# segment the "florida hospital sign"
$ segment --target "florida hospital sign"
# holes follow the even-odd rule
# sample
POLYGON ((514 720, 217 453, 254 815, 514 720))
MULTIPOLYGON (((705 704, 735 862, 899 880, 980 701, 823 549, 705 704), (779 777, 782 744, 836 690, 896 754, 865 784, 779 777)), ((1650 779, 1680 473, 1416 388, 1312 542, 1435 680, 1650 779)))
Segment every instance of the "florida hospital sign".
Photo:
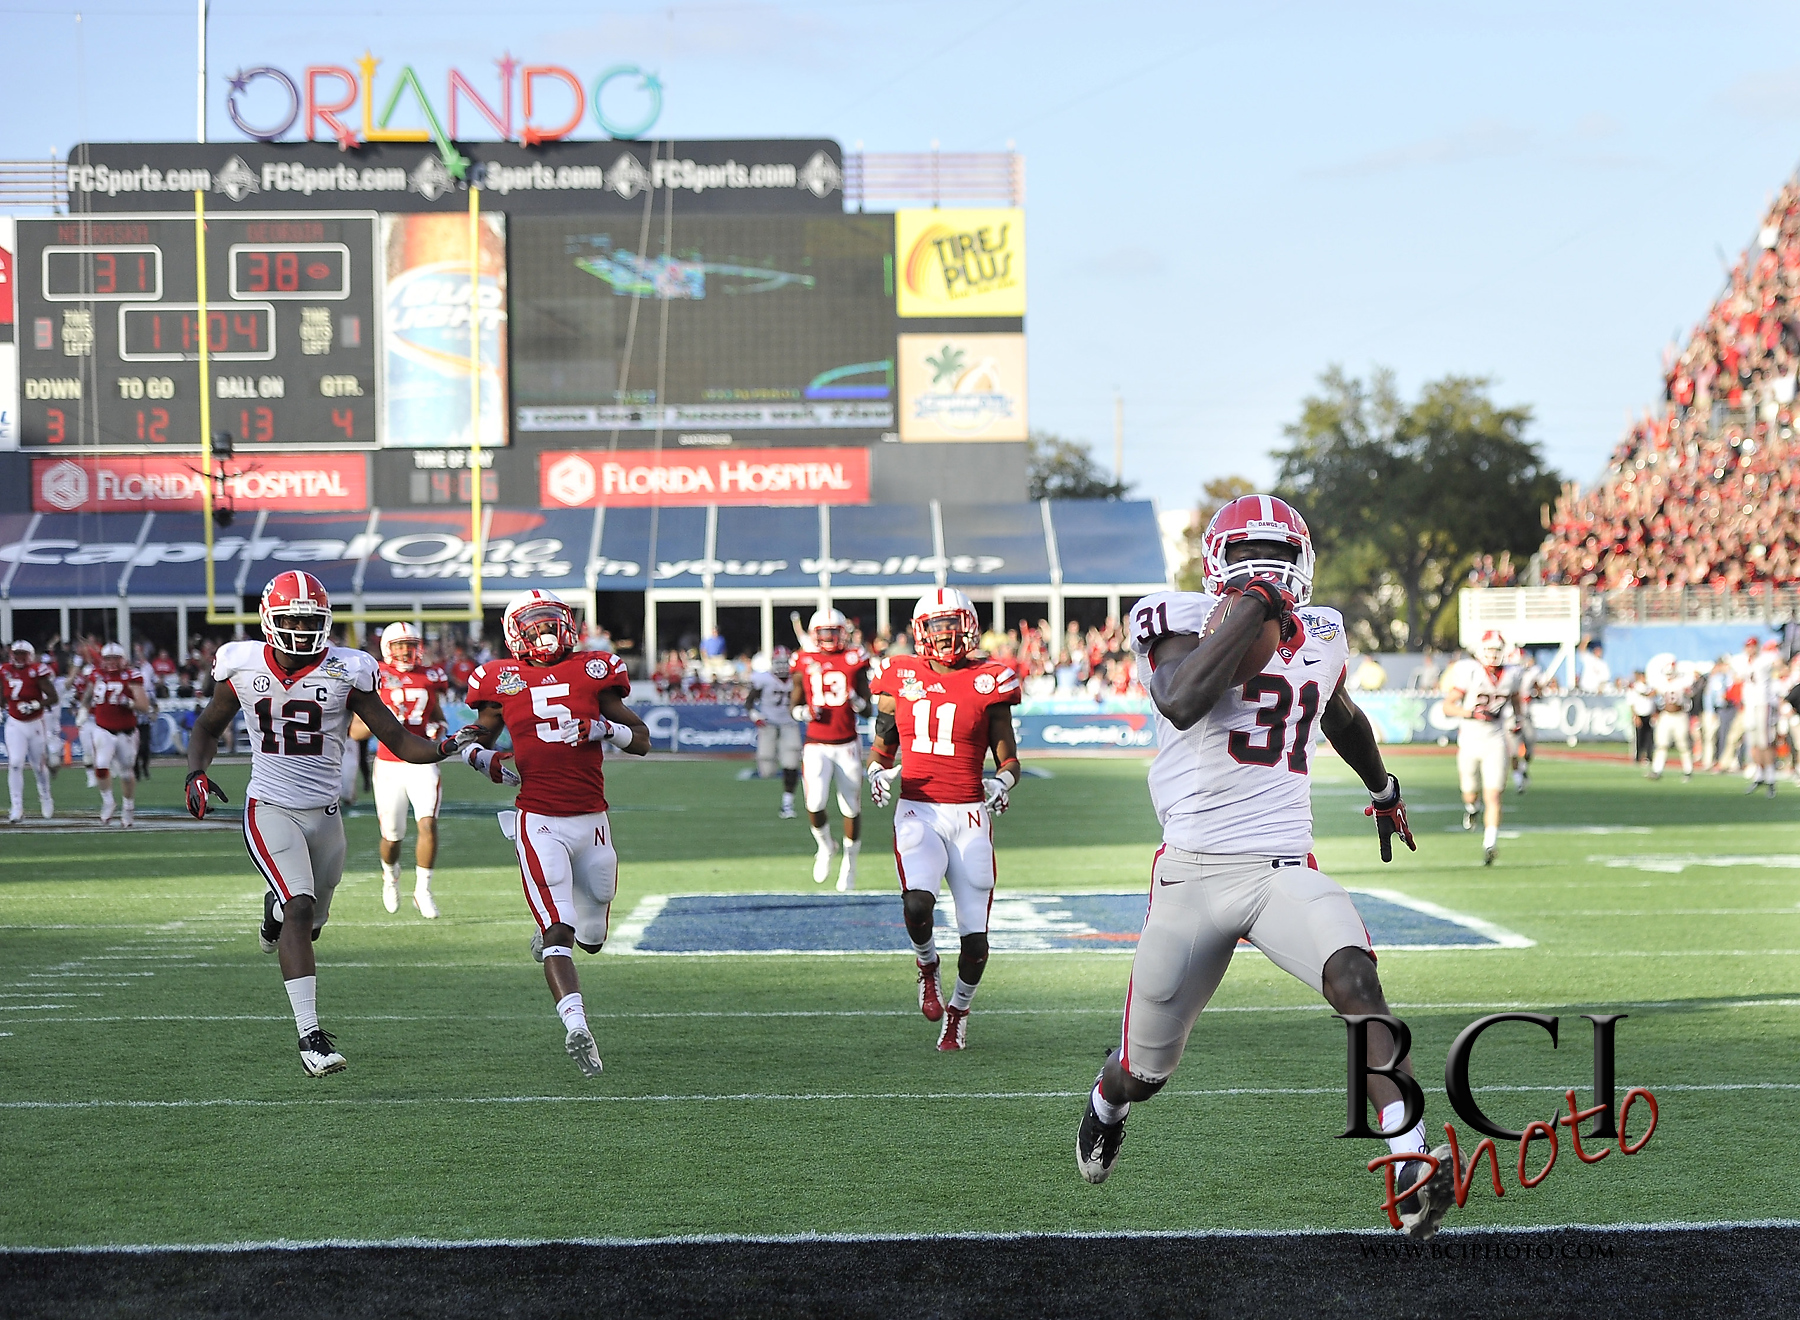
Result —
POLYGON ((298 77, 270 63, 242 69, 227 78, 226 112, 237 130, 258 141, 279 141, 299 126, 300 136, 309 141, 335 141, 344 151, 364 143, 435 142, 447 161, 460 158, 450 143, 462 138, 460 114, 466 107, 474 112, 474 132, 484 124, 501 138, 528 146, 567 139, 589 115, 610 138, 635 140, 650 130, 661 114, 661 81, 635 64, 613 65, 587 80, 561 64, 517 62, 508 54, 494 61, 499 76, 485 92, 455 67, 449 69, 442 116, 411 64, 377 80, 382 59, 365 52, 353 68, 338 64, 308 65, 298 77), (610 90, 618 100, 635 95, 635 111, 623 119, 612 117, 603 104, 610 90), (409 127, 392 126, 403 99, 410 99, 409 127), (254 98, 259 108, 255 121, 244 103, 254 98))

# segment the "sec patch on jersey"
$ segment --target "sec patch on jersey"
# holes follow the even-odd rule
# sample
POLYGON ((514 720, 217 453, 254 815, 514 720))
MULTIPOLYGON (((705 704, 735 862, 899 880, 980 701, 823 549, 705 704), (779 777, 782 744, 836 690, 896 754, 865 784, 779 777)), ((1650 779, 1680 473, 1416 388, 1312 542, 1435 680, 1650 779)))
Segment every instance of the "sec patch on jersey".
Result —
MULTIPOLYGON (((1230 683, 1232 687, 1240 686, 1262 672, 1274 654, 1281 641, 1280 626, 1277 620, 1270 619, 1266 621, 1235 669, 1230 683)), ((1234 607, 1239 605, 1244 599, 1241 593, 1231 592, 1221 597, 1203 625, 1201 634, 1203 638, 1212 634, 1222 627, 1234 607)), ((1261 603, 1253 601, 1242 607, 1261 610, 1261 603)))

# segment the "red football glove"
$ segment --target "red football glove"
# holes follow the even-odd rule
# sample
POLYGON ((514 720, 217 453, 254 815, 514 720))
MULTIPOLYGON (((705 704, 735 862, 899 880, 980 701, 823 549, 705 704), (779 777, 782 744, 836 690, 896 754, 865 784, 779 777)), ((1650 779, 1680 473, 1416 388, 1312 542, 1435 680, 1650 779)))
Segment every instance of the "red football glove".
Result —
POLYGON ((1377 825, 1381 859, 1385 863, 1392 861, 1392 840, 1397 834, 1411 851, 1416 851, 1416 844, 1408 823, 1397 777, 1390 774, 1388 788, 1383 794, 1371 794, 1371 803, 1365 810, 1365 815, 1374 817, 1377 825))
POLYGON ((1258 576, 1250 580, 1243 588, 1243 595, 1257 599, 1263 606, 1266 619, 1282 619, 1295 608, 1296 599, 1292 591, 1274 577, 1258 576))
POLYGON ((210 807, 209 797, 216 797, 221 803, 230 801, 224 790, 210 780, 205 771, 196 769, 187 776, 185 787, 185 805, 189 813, 196 819, 204 819, 210 807))

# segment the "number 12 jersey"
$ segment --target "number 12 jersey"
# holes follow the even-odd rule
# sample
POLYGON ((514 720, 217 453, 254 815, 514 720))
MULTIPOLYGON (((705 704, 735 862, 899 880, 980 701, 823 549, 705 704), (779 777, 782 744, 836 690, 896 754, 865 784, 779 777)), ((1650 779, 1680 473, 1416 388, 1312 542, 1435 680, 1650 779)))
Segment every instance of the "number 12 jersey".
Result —
MULTIPOLYGON (((1168 845, 1194 852, 1301 857, 1312 850, 1312 818, 1309 775, 1319 731, 1319 717, 1345 677, 1348 649, 1342 617, 1336 610, 1308 605, 1297 612, 1301 632, 1273 654, 1262 672, 1240 687, 1228 689, 1209 713, 1186 731, 1178 729, 1158 711, 1154 715, 1159 749, 1148 776, 1152 799, 1168 845)), ((1141 598, 1133 609, 1131 633, 1140 683, 1147 687, 1153 669, 1149 653, 1164 635, 1199 635, 1220 598, 1202 593, 1162 592, 1141 598)))
POLYGON ((340 795, 343 747, 349 721, 348 702, 351 690, 374 691, 378 662, 366 652, 333 646, 308 665, 290 674, 280 668, 271 645, 241 640, 221 646, 215 658, 214 679, 233 686, 241 706, 252 753, 252 773, 246 796, 298 811, 335 805, 340 795))

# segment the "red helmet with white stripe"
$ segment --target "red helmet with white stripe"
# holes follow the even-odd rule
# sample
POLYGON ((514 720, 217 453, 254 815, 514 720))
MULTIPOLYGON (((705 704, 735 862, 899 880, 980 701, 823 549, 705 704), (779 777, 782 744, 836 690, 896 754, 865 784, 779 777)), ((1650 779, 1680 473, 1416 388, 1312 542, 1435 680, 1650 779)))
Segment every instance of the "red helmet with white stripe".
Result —
POLYGON ((1309 602, 1316 559, 1308 526, 1288 503, 1274 496, 1255 494, 1239 497, 1227 503, 1211 518, 1203 537, 1202 566, 1208 589, 1215 593, 1244 587, 1253 577, 1266 576, 1279 580, 1292 592, 1298 605, 1309 602), (1276 558, 1256 558, 1227 563, 1228 548, 1242 542, 1272 542, 1295 547, 1295 561, 1276 558))
POLYGON ((262 596, 259 613, 264 636, 277 651, 294 656, 309 656, 323 653, 329 644, 332 616, 328 593, 318 579, 305 571, 291 570, 279 574, 268 583, 262 596))
POLYGON ((573 652, 578 644, 579 636, 573 609, 556 594, 546 590, 531 590, 514 599, 503 613, 502 630, 507 646, 515 657, 540 666, 554 665, 573 652))
POLYGON ((979 647, 979 622, 972 601, 957 589, 941 588, 922 595, 914 606, 911 623, 915 650, 925 658, 951 664, 958 663, 979 647))
POLYGON ((1474 649, 1475 658, 1487 668, 1499 668, 1505 663, 1507 648, 1507 643, 1502 633, 1494 628, 1485 631, 1474 649))

